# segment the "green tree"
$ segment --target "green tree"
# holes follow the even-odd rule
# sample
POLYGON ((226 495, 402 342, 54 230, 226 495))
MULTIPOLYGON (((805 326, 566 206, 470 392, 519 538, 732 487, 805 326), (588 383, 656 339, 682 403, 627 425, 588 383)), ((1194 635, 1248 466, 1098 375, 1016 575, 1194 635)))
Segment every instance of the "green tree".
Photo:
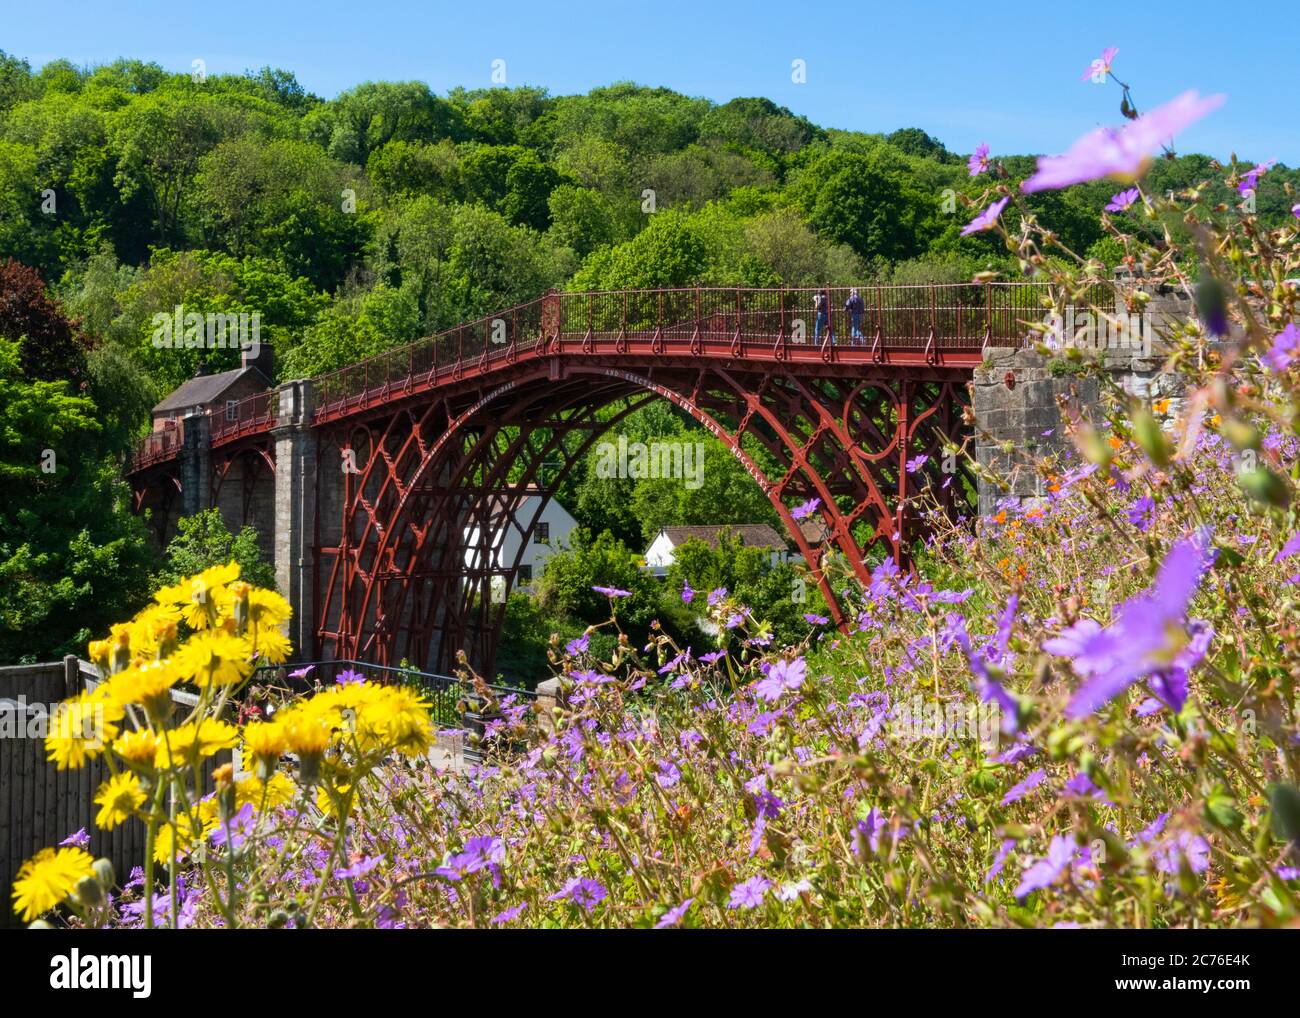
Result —
POLYGON ((573 532, 570 551, 556 553, 548 558, 540 579, 535 583, 535 597, 542 610, 552 615, 592 625, 608 619, 612 609, 620 624, 632 639, 643 642, 648 635, 651 621, 659 618, 672 631, 676 629, 667 613, 670 606, 665 603, 659 583, 639 566, 640 555, 606 531, 593 539, 586 531, 580 529, 573 532), (611 598, 594 590, 595 585, 626 590, 633 596, 611 598))
POLYGON ((590 255, 571 282, 571 287, 576 290, 672 287, 692 285, 701 279, 708 264, 708 252, 705 242, 687 216, 673 209, 653 214, 649 225, 633 239, 616 247, 600 250, 590 255))
POLYGON ((807 635, 811 627, 804 614, 821 614, 827 610, 819 589, 798 566, 779 554, 774 558, 772 550, 745 546, 736 535, 723 532, 716 547, 698 539, 690 539, 674 550, 674 562, 667 570, 666 587, 669 594, 678 595, 685 583, 700 594, 691 602, 691 608, 700 615, 707 612, 706 592, 723 587, 740 603, 749 609, 755 621, 771 623, 777 643, 793 643, 807 635))
POLYGON ((261 556, 256 529, 246 525, 236 534, 231 532, 218 509, 214 507, 178 520, 177 531, 165 549, 163 566, 151 577, 150 585, 152 589, 175 584, 185 577, 234 560, 240 565, 240 578, 257 587, 276 589, 274 566, 261 556))
POLYGON ((87 397, 70 394, 66 381, 28 381, 21 371, 18 343, 0 338, 0 481, 7 495, 0 502, 0 661, 46 660, 67 653, 85 654, 87 640, 138 607, 148 595, 147 576, 152 559, 142 523, 130 512, 130 493, 119 477, 117 465, 104 455, 95 404, 87 397))
POLYGON ((367 164, 370 154, 393 140, 433 142, 445 137, 460 139, 464 134, 461 112, 456 106, 432 94, 425 84, 418 82, 366 82, 340 95, 334 100, 316 107, 306 114, 301 123, 303 137, 326 150, 333 158, 363 166, 367 164))

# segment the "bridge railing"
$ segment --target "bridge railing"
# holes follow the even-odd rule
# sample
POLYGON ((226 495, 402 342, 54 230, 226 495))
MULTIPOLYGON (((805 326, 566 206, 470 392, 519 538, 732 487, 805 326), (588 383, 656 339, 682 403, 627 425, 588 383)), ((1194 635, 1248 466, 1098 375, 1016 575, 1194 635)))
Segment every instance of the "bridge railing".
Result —
POLYGON ((132 470, 137 470, 177 455, 184 442, 184 419, 176 419, 160 430, 151 432, 139 438, 135 441, 130 460, 132 470))
POLYGON ((400 390, 407 385, 431 383, 440 378, 453 376, 471 366, 477 366, 515 356, 532 348, 541 336, 543 297, 456 326, 411 344, 393 349, 315 379, 316 413, 334 411, 375 394, 400 390))
POLYGON ((279 415, 279 390, 271 389, 264 392, 256 393, 231 404, 209 410, 211 440, 215 443, 251 431, 260 430, 274 423, 279 415))
MULTIPOLYGON (((581 338, 590 342, 652 337, 664 342, 734 340, 771 342, 779 335, 792 342, 825 340, 833 345, 857 345, 877 342, 895 348, 923 348, 931 343, 948 350, 978 349, 987 343, 1016 344, 1023 342, 1029 330, 1026 323, 1042 318, 1049 295, 1049 284, 1033 282, 950 283, 823 288, 828 311, 820 324, 813 300, 818 288, 723 288, 709 287, 553 294, 559 308, 557 333, 567 340, 581 338), (854 336, 852 311, 846 306, 855 288, 861 301, 858 336, 854 336)), ((1106 306, 1114 299, 1108 284, 1099 284, 1098 291, 1085 297, 1106 306)))
MULTIPOLYGON (((551 293, 315 378, 316 415, 336 414, 352 406, 517 356, 552 338, 591 344, 650 338, 665 345, 719 341, 815 343, 849 347, 872 345, 902 349, 977 350, 986 345, 1019 345, 1027 338, 1029 322, 1040 320, 1050 299, 1048 283, 1008 282, 860 286, 856 289, 862 305, 856 335, 849 303, 854 287, 819 288, 827 297, 824 319, 815 310, 816 287, 790 288, 693 287, 619 291, 551 293)), ((278 394, 272 389, 211 413, 212 438, 218 441, 269 426, 278 414, 278 394)), ((142 448, 134 463, 140 467, 175 453, 164 437, 142 448)), ((1113 287, 1099 284, 1078 303, 1112 304, 1113 287)))

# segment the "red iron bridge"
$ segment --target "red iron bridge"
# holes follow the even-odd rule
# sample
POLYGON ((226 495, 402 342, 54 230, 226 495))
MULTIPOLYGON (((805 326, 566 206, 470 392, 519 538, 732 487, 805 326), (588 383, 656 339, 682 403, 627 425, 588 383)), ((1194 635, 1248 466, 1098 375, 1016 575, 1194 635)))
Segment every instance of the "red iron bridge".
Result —
MULTIPOLYGON (((867 578, 869 561, 883 552, 902 560, 920 525, 916 496, 924 489, 949 513, 965 512, 972 478, 942 474, 943 449, 970 436, 968 381, 989 347, 1023 346, 1054 303, 1045 283, 861 286, 860 328, 854 333, 848 290, 693 288, 604 292, 554 292, 320 377, 291 381, 220 411, 194 415, 141 441, 129 469, 137 511, 149 510, 159 540, 166 540, 179 515, 218 505, 230 526, 254 524, 296 613, 291 634, 301 655, 448 670, 461 650, 490 675, 505 602, 545 501, 604 434, 649 400, 668 399, 728 447, 767 495, 840 625, 846 620, 834 582, 838 574, 867 578), (795 520, 792 509, 817 500, 809 520, 795 520), (827 312, 819 322, 815 292, 824 293, 827 312), (519 548, 514 561, 502 561, 506 545, 519 548)), ((1114 293, 1075 295, 1079 305, 1113 305, 1114 293)))

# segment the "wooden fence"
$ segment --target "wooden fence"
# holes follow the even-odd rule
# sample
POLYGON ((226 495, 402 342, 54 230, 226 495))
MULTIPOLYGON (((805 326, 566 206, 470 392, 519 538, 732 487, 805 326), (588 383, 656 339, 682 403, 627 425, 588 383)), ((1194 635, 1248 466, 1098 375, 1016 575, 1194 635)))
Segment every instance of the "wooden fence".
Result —
MULTIPOLYGON (((21 864, 41 848, 53 846, 84 828, 90 839, 89 851, 96 858, 107 856, 114 865, 119 885, 127 881, 131 869, 142 863, 146 828, 135 818, 106 833, 95 828, 94 792, 110 773, 101 757, 78 769, 59 771, 46 757, 44 737, 48 715, 59 702, 100 682, 95 666, 71 656, 61 662, 0 667, 0 928, 22 925, 13 912, 12 883, 21 864)), ((172 694, 179 711, 192 706, 192 697, 180 692, 172 694)))

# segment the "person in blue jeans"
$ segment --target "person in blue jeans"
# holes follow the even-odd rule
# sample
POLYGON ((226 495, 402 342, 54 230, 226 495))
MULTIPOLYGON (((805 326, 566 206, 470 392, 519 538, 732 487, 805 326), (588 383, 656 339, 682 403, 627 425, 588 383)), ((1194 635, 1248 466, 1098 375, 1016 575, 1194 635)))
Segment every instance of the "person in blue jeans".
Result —
POLYGON ((814 336, 815 340, 819 340, 823 329, 827 326, 828 321, 829 303, 828 295, 823 291, 819 291, 814 294, 813 301, 815 313, 815 331, 814 336))
POLYGON ((850 337, 852 341, 862 340, 861 321, 864 308, 864 303, 857 289, 852 289, 849 297, 846 301, 844 307, 849 313, 851 325, 851 333, 850 337))

